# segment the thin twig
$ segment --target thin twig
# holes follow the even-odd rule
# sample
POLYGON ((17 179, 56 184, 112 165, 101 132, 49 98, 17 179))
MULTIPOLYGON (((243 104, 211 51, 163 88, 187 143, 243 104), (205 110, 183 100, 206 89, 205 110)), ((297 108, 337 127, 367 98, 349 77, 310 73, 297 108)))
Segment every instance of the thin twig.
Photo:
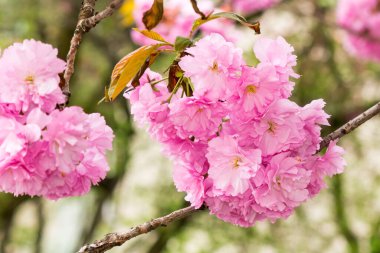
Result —
POLYGON ((63 93, 66 97, 66 104, 70 96, 70 90, 69 83, 72 76, 74 72, 74 65, 77 52, 79 47, 82 40, 83 34, 86 33, 96 26, 100 21, 112 15, 122 4, 124 0, 114 0, 102 11, 96 14, 95 13, 95 6, 96 0, 84 0, 79 14, 78 21, 77 25, 75 29, 74 34, 71 40, 70 47, 67 57, 67 65, 63 76, 64 80, 64 84, 62 88, 63 93))
POLYGON ((327 147, 330 142, 330 141, 338 139, 348 134, 357 128, 361 125, 375 116, 380 113, 380 102, 378 102, 378 103, 356 117, 345 124, 338 129, 323 138, 322 142, 320 144, 320 149, 327 147))
POLYGON ((161 226, 168 226, 171 222, 182 219, 200 210, 193 207, 187 207, 173 212, 165 216, 157 218, 145 223, 135 227, 131 228, 128 232, 120 233, 112 233, 108 234, 102 239, 91 244, 86 245, 81 248, 77 253, 102 253, 111 249, 116 246, 120 246, 130 239, 149 232, 161 226))
MULTIPOLYGON (((147 233, 161 226, 166 226, 175 221, 185 218, 198 211, 198 210, 193 207, 188 207, 173 212, 165 216, 157 218, 136 227, 134 227, 127 232, 121 233, 112 233, 108 234, 102 239, 91 244, 86 245, 81 248, 77 253, 102 253, 109 250, 114 247, 120 246, 129 240, 142 234, 147 233)), ((332 141, 340 138, 343 136, 348 134, 361 125, 372 118, 376 115, 380 113, 380 101, 378 103, 345 124, 341 127, 335 131, 326 136, 322 141, 320 145, 321 149, 327 146, 332 141)))
POLYGON ((76 27, 74 31, 74 34, 71 40, 70 45, 69 51, 66 58, 67 64, 64 74, 64 84, 62 90, 65 96, 67 101, 68 101, 70 95, 69 82, 74 72, 74 64, 77 51, 82 40, 83 33, 85 32, 80 26, 81 21, 94 15, 95 9, 96 0, 84 0, 78 16, 78 22, 76 27))
POLYGON ((206 20, 207 18, 207 17, 199 8, 196 0, 190 0, 193 8, 195 12, 201 16, 201 19, 206 20))

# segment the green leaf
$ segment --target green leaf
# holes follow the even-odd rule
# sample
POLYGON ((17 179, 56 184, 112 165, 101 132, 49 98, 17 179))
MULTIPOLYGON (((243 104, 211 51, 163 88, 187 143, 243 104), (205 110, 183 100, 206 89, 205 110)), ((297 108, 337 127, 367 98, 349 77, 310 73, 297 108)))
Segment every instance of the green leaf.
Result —
POLYGON ((164 11, 163 0, 154 0, 154 2, 150 9, 143 14, 143 18, 142 20, 147 30, 150 30, 157 26, 161 20, 163 16, 164 11))
POLYGON ((174 47, 177 52, 181 52, 183 51, 187 48, 193 45, 193 41, 188 38, 183 37, 179 36, 178 36, 175 41, 174 47))
POLYGON ((163 38, 160 34, 154 31, 150 30, 140 30, 137 28, 133 28, 133 30, 134 30, 144 35, 144 36, 157 41, 163 42, 168 44, 172 44, 170 43, 163 38))

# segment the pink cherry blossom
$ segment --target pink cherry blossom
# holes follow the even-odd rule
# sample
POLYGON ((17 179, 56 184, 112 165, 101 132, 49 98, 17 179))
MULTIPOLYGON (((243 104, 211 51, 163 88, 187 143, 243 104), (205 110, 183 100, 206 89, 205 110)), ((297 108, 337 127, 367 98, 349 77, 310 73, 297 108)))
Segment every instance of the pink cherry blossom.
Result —
POLYGON ((97 114, 86 115, 80 107, 69 107, 61 111, 53 111, 50 115, 51 121, 43 135, 44 139, 50 143, 50 151, 55 157, 55 167, 48 172, 48 178, 44 181, 48 190, 45 196, 52 199, 56 199, 62 197, 83 195, 89 191, 91 184, 96 184, 105 177, 106 173, 109 169, 105 156, 106 150, 110 150, 113 137, 112 131, 105 123, 104 119, 97 114))
POLYGON ((59 83, 60 79, 58 75, 64 70, 65 62, 57 58, 57 50, 50 45, 34 40, 26 40, 21 43, 16 43, 4 50, 0 62, 0 102, 15 105, 16 110, 24 113, 35 107, 39 107, 46 112, 50 112, 59 104, 64 102, 64 97, 59 87, 59 83))
POLYGON ((297 206, 301 203, 309 198, 309 193, 307 189, 311 176, 311 171, 308 171, 304 166, 302 162, 293 157, 289 157, 289 153, 283 153, 273 156, 269 164, 266 168, 263 168, 262 175, 262 183, 256 186, 258 187, 254 194, 257 201, 261 206, 280 213, 290 208, 291 209, 297 206))
POLYGON ((371 60, 380 61, 380 33, 378 28, 380 25, 380 14, 378 1, 374 0, 340 0, 337 7, 337 23, 345 30, 346 34, 343 42, 345 47, 349 52, 358 57, 371 60))
POLYGON ((279 81, 274 67, 270 65, 262 65, 258 68, 244 67, 242 71, 241 82, 237 88, 236 97, 231 100, 236 101, 234 109, 231 116, 237 118, 241 121, 244 122, 261 116, 266 110, 271 103, 280 98, 279 85, 279 81))
POLYGON ((322 140, 321 135, 321 125, 329 125, 328 120, 329 116, 323 109, 326 103, 321 99, 312 101, 310 104, 304 106, 301 110, 299 115, 305 124, 304 129, 307 133, 308 138, 305 138, 303 144, 298 151, 304 154, 302 155, 313 155, 319 148, 319 144, 322 140))
POLYGON ((231 42, 227 42, 221 35, 214 33, 196 42, 195 46, 187 49, 186 51, 189 55, 182 57, 179 63, 180 67, 184 70, 185 76, 191 78, 194 86, 194 97, 198 98, 202 97, 211 101, 224 100, 230 97, 235 88, 237 75, 244 63, 242 56, 242 50, 234 46, 231 42))
POLYGON ((291 45, 286 42, 284 38, 279 37, 276 39, 262 38, 257 41, 254 46, 254 52, 257 58, 260 62, 259 66, 262 64, 269 64, 275 67, 281 86, 280 88, 283 98, 287 98, 290 96, 294 86, 294 82, 290 81, 290 77, 297 78, 300 76, 294 72, 293 67, 295 67, 297 58, 293 53, 294 49, 291 45))
POLYGON ((46 145, 39 142, 41 131, 37 125, 31 124, 24 125, 11 118, 0 116, 0 125, 2 126, 2 130, 0 134, 0 190, 7 192, 11 192, 17 195, 29 194, 30 195, 39 195, 42 187, 42 179, 44 175, 44 166, 38 166, 44 153, 41 149, 46 150, 46 145))
MULTIPOLYGON (((178 36, 185 37, 189 36, 193 26, 193 24, 200 16, 194 12, 190 1, 176 0, 165 0, 165 9, 163 18, 159 24, 153 29, 169 42, 174 43, 178 36)), ((205 23, 200 27, 200 31, 204 34, 218 33, 230 41, 235 41, 238 37, 239 32, 237 32, 232 21, 225 19, 218 19, 205 23)), ((143 13, 147 11, 153 5, 153 0, 134 0, 135 7, 133 13, 133 15, 137 28, 144 31, 145 27, 142 21, 143 13)), ((213 1, 207 0, 198 1, 198 6, 201 11, 207 15, 213 12, 219 12, 223 10, 217 9, 213 1)), ((156 42, 153 40, 148 38, 136 31, 132 31, 131 34, 134 42, 140 45, 148 45, 156 42)))
POLYGON ((220 107, 220 103, 216 102, 211 102, 204 100, 198 99, 192 98, 181 98, 175 101, 169 105, 170 111, 170 118, 178 132, 178 135, 183 138, 188 138, 192 136, 198 139, 207 139, 214 135, 218 132, 218 128, 222 121, 224 114, 220 107))
POLYGON ((195 208, 200 208, 204 201, 205 196, 204 175, 202 174, 203 166, 195 162, 191 165, 182 162, 177 164, 176 164, 173 170, 173 179, 178 191, 182 191, 187 193, 186 197, 185 199, 191 203, 195 208))
POLYGON ((282 99, 272 104, 258 123, 254 123, 255 131, 258 137, 258 146, 262 151, 264 156, 275 154, 279 152, 288 150, 293 147, 298 147, 302 145, 305 138, 305 134, 303 130, 304 123, 300 117, 298 116, 300 109, 298 105, 288 100, 282 99))
POLYGON ((282 0, 233 0, 231 1, 232 9, 236 12, 238 12, 244 14, 250 14, 267 9, 275 5, 281 1, 282 0))
POLYGON ((254 197, 250 191, 245 192, 247 193, 236 196, 217 195, 215 196, 212 195, 213 192, 207 194, 205 202, 210 211, 210 213, 227 222, 244 227, 250 227, 254 225, 257 221, 263 220, 267 218, 263 211, 265 209, 260 207, 256 202, 254 197))
POLYGON ((218 137, 209 142, 208 152, 206 156, 210 164, 210 168, 208 172, 209 178, 213 180, 213 184, 215 188, 227 193, 232 196, 243 193, 250 188, 250 179, 255 176, 255 174, 258 169, 261 162, 261 151, 257 149, 249 150, 245 150, 239 146, 235 138, 231 136, 226 136, 222 137, 218 137))
POLYGON ((317 158, 316 163, 314 166, 317 166, 320 171, 325 175, 332 177, 334 175, 342 173, 346 164, 345 160, 343 159, 344 149, 336 145, 336 141, 332 141, 329 145, 326 152, 323 156, 317 158))
POLYGON ((273 222, 280 218, 286 218, 293 213, 294 209, 315 195, 326 186, 323 177, 341 173, 344 167, 343 150, 333 142, 323 156, 317 155, 321 138, 321 126, 328 125, 328 116, 323 109, 325 104, 323 100, 315 100, 302 108, 289 100, 294 84, 290 78, 298 78, 293 69, 296 64, 296 57, 293 53, 294 49, 281 37, 275 40, 263 38, 256 43, 254 51, 260 62, 257 66, 248 66, 244 63, 240 49, 225 40, 221 35, 212 34, 200 40, 192 47, 187 49, 179 64, 192 89, 193 95, 179 91, 175 94, 169 94, 166 84, 158 74, 148 70, 140 81, 140 86, 124 95, 130 100, 132 112, 137 122, 147 124, 149 133, 162 144, 164 152, 174 163, 173 180, 178 190, 186 193, 186 198, 196 209, 204 205, 215 215, 222 220, 244 227, 253 226, 257 221, 266 220, 273 222))
POLYGON ((159 74, 148 69, 145 73, 140 80, 140 86, 131 91, 125 93, 124 96, 131 101, 131 112, 133 115, 135 120, 141 125, 145 124, 152 121, 157 122, 161 122, 165 120, 168 113, 168 108, 166 101, 169 97, 168 89, 161 83, 153 85, 151 83, 162 80, 162 76, 159 74))

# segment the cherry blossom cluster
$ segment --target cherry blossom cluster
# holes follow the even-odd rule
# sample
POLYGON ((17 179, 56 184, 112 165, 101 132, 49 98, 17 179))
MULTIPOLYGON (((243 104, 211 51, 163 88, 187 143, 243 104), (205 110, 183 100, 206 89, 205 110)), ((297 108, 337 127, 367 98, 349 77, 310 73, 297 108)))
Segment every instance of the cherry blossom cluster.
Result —
POLYGON ((250 14, 270 8, 279 3, 282 0, 232 0, 228 1, 225 1, 230 4, 233 11, 234 12, 236 12, 244 14, 250 14))
POLYGON ((347 50, 354 55, 361 58, 380 61, 380 2, 376 0, 340 0, 337 9, 337 21, 341 28, 345 30, 347 34, 344 43, 347 50))
POLYGON ((292 70, 296 63, 296 57, 293 53, 294 49, 281 37, 276 39, 260 38, 254 46, 254 52, 259 62, 257 66, 251 67, 244 62, 241 50, 225 40, 220 34, 212 34, 197 41, 194 46, 187 49, 179 64, 184 73, 173 92, 169 92, 162 76, 148 69, 141 79, 138 87, 124 95, 130 102, 135 121, 142 125, 148 125, 148 132, 163 145, 164 151, 174 162, 173 180, 178 190, 186 193, 186 199, 195 207, 207 206, 211 213, 223 220, 242 226, 253 226, 256 221, 267 219, 271 221, 289 216, 297 206, 319 193, 321 189, 325 187, 324 176, 331 176, 342 172, 345 165, 342 148, 331 142, 325 154, 317 155, 321 138, 320 133, 322 125, 328 125, 328 116, 323 109, 325 103, 321 100, 316 100, 302 108, 288 99, 292 92, 295 83, 290 79, 300 77, 292 70), (188 96, 189 85, 193 94, 188 96))
POLYGON ((83 195, 88 192, 92 184, 96 184, 105 177, 108 167, 105 155, 106 150, 111 149, 113 136, 112 130, 107 126, 103 117, 96 113, 87 115, 80 107, 67 107, 62 110, 56 109, 57 105, 65 102, 65 98, 59 86, 60 79, 58 74, 64 70, 65 62, 57 58, 57 50, 47 44, 32 40, 26 40, 22 43, 16 43, 3 51, 0 60, 0 190, 18 195, 42 196, 51 199, 57 199, 62 197, 83 195))
MULTIPOLYGON (((165 7, 164 16, 159 25, 153 29, 170 42, 174 42, 177 36, 187 37, 190 33, 194 22, 200 16, 194 12, 190 0, 165 0, 165 7)), ((213 12, 231 11, 243 14, 249 14, 269 8, 279 2, 281 0, 241 0, 223 1, 219 7, 215 5, 221 1, 203 0, 198 2, 198 5, 201 11, 207 15, 213 12)), ((223 19, 219 19, 207 23, 201 26, 200 29, 203 34, 219 33, 229 40, 235 42, 239 36, 240 32, 236 30, 232 21, 223 19)), ((142 21, 143 13, 152 7, 153 0, 136 0, 134 4, 133 16, 137 27, 141 30, 145 29, 142 21)), ((147 45, 152 43, 152 40, 135 31, 132 31, 132 38, 134 42, 140 45, 147 45)))

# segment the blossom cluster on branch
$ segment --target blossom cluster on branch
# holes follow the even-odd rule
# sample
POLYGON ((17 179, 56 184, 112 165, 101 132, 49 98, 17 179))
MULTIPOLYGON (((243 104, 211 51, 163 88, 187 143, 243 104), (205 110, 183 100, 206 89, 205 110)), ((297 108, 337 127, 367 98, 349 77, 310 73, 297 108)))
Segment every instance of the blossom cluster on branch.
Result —
POLYGON ((109 168, 104 153, 112 148, 113 133, 99 113, 87 114, 79 107, 74 106, 65 108, 61 110, 57 109, 58 105, 65 102, 65 98, 59 86, 60 80, 59 74, 65 69, 65 62, 57 58, 57 50, 50 45, 33 40, 26 40, 21 43, 16 43, 3 51, 0 60, 0 123, 1 127, 0 138, 0 190, 18 195, 43 196, 50 199, 57 199, 62 197, 83 195, 88 192, 92 184, 96 184, 104 178, 109 168))
MULTIPOLYGON (((191 5, 190 1, 176 0, 166 0, 164 5, 165 9, 162 20, 154 30, 165 38, 168 42, 173 42, 177 36, 187 37, 192 30, 194 20, 199 16, 194 11, 191 5)), ((249 14, 269 8, 279 2, 279 0, 241 0, 223 1, 203 0, 198 3, 199 10, 208 15, 214 12, 226 11, 233 12, 237 12, 243 14, 249 14)), ((241 32, 237 30, 235 25, 231 20, 219 19, 200 26, 200 32, 205 35, 213 33, 221 33, 227 40, 235 42, 241 32)), ((142 20, 143 15, 152 5, 153 0, 135 0, 133 5, 133 19, 135 20, 137 28, 141 30, 145 29, 142 20)), ((148 45, 152 43, 152 40, 133 30, 131 33, 133 41, 140 45, 148 45)), ((124 5, 131 5, 128 1, 124 5)), ((127 11, 125 15, 131 15, 127 11)))
POLYGON ((256 66, 248 66, 244 61, 241 50, 226 40, 222 35, 213 33, 197 41, 193 46, 186 49, 179 60, 178 67, 181 71, 176 72, 177 81, 174 87, 166 83, 166 79, 159 74, 148 69, 139 81, 140 85, 124 94, 131 104, 131 111, 139 125, 148 125, 150 134, 163 145, 165 153, 174 161, 173 179, 178 190, 187 193, 186 198, 196 208, 206 205, 211 213, 224 220, 240 226, 253 226, 256 221, 267 219, 271 221, 289 216, 297 206, 319 193, 321 189, 325 187, 324 176, 331 176, 342 172, 345 165, 342 155, 344 151, 332 141, 324 155, 317 155, 321 138, 320 133, 322 125, 328 125, 328 115, 323 111, 324 104, 323 100, 316 100, 302 108, 288 99, 292 93, 294 82, 290 79, 299 77, 292 68, 296 65, 296 58, 293 47, 280 37, 276 39, 260 38, 254 46, 254 52, 259 62, 256 66))
POLYGON ((247 15, 270 8, 279 3, 282 0, 226 0, 226 5, 230 6, 233 12, 237 12, 242 14, 247 15))
POLYGON ((377 0, 340 0, 337 7, 337 22, 342 28, 346 30, 346 38, 344 41, 344 45, 348 51, 358 57, 371 60, 380 61, 380 2, 377 0))

